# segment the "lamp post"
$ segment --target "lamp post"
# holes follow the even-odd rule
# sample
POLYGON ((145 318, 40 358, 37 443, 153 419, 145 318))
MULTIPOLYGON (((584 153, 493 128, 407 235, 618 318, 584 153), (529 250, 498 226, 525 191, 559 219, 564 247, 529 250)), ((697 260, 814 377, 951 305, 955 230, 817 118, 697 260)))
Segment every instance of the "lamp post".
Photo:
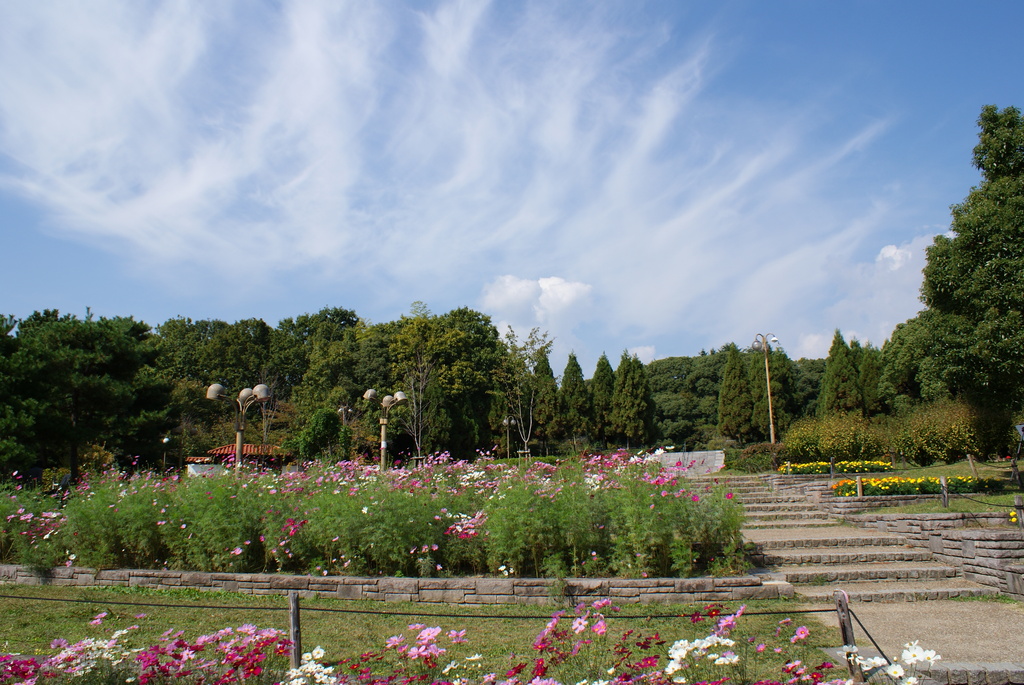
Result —
POLYGON ((776 441, 774 417, 773 410, 771 388, 769 358, 770 344, 778 344, 779 340, 773 333, 767 334, 757 334, 751 346, 754 351, 763 351, 764 355, 766 375, 768 407, 770 430, 770 441, 773 445, 776 441))
POLYGON ((400 390, 393 395, 387 395, 380 399, 375 389, 369 389, 364 393, 363 398, 380 404, 382 408, 382 415, 379 421, 381 430, 380 447, 380 468, 382 472, 387 466, 387 440, 386 433, 388 421, 388 415, 391 408, 407 401, 407 397, 405 393, 400 390))
POLYGON ((267 402, 271 396, 271 392, 268 386, 260 383, 253 388, 243 388, 239 393, 237 399, 231 398, 225 394, 225 388, 219 384, 212 384, 207 390, 207 398, 213 400, 223 400, 233 404, 236 410, 235 429, 236 433, 235 470, 236 477, 240 475, 245 425, 245 414, 248 408, 254 404, 267 402))
POLYGON ((502 422, 506 429, 506 436, 507 458, 511 458, 511 450, 510 433, 511 427, 516 425, 516 419, 511 417, 505 417, 502 422))

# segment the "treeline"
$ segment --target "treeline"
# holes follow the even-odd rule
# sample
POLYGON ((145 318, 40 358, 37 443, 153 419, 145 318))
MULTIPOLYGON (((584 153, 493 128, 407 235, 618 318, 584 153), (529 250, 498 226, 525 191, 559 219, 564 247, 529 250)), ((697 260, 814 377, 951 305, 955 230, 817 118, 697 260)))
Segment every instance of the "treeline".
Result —
POLYGON ((361 398, 370 387, 382 395, 403 390, 410 400, 390 412, 390 453, 400 459, 444 450, 463 458, 497 447, 499 454, 514 454, 529 449, 535 454, 611 444, 647 445, 655 436, 654 407, 644 366, 636 357, 624 352, 616 369, 603 354, 590 380, 585 380, 575 355, 570 355, 559 384, 549 362, 551 340, 537 330, 520 339, 512 332, 502 338, 487 316, 464 307, 436 316, 417 302, 409 315, 388 323, 368 324, 349 309, 331 308, 282 320, 274 328, 259 318, 236 321, 173 319, 153 328, 130 317, 79 317, 47 309, 22 319, 5 318, 0 339, 0 464, 7 471, 66 466, 76 472, 82 463, 92 468, 115 461, 120 465, 169 466, 233 440, 234 413, 230 405, 206 399, 206 387, 219 382, 232 397, 241 389, 263 383, 271 389, 271 399, 250 409, 245 442, 282 446, 300 458, 351 458, 376 452, 380 407, 361 398))

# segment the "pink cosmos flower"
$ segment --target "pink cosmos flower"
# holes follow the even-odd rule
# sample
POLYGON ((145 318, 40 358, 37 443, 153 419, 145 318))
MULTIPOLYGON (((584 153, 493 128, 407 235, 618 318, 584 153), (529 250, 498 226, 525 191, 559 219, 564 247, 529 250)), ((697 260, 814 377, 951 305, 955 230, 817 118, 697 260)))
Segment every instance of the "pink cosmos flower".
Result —
POLYGON ((801 626, 796 629, 794 636, 790 639, 791 643, 795 643, 800 640, 808 637, 810 633, 809 629, 805 626, 801 626))
POLYGON ((101 612, 94 617, 89 623, 91 625, 100 625, 103 623, 103 619, 108 616, 108 612, 101 612))

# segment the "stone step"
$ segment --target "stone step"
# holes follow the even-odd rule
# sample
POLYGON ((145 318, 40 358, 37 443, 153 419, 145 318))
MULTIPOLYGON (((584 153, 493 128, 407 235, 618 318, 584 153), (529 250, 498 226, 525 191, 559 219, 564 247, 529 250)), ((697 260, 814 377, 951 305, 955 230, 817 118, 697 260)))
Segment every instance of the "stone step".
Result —
POLYGON ((823 527, 834 527, 840 522, 835 519, 827 518, 816 520, 809 520, 805 518, 779 518, 770 520, 748 519, 743 525, 743 529, 750 529, 754 530, 765 529, 793 529, 823 527))
POLYGON ((765 494, 761 495, 737 495, 735 499, 745 505, 775 503, 794 503, 802 504, 807 503, 806 497, 795 495, 765 494))
POLYGON ((809 521, 830 519, 830 515, 827 512, 816 510, 801 511, 797 512, 789 510, 774 510, 776 511, 758 512, 749 512, 747 516, 747 520, 758 520, 762 521, 783 520, 788 519, 809 521))
POLYGON ((922 581, 954 579, 960 577, 958 570, 954 567, 933 562, 919 563, 897 563, 879 564, 832 564, 820 566, 779 566, 773 569, 773 573, 782 575, 786 581, 793 584, 810 585, 820 585, 840 583, 874 581, 922 581))
POLYGON ((841 590, 846 592, 852 602, 891 602, 920 601, 985 596, 999 594, 995 588, 981 586, 963 579, 951 579, 942 581, 905 581, 885 582, 877 581, 830 583, 819 586, 800 585, 796 587, 796 598, 815 603, 834 603, 834 592, 841 590))
POLYGON ((744 509, 748 515, 758 514, 764 512, 789 512, 794 514, 804 512, 816 512, 820 511, 820 507, 811 503, 801 502, 768 502, 754 504, 744 503, 744 509))
POLYGON ((763 563, 767 566, 797 565, 856 564, 895 562, 913 562, 930 561, 934 558, 927 549, 895 546, 859 546, 861 547, 807 548, 776 550, 765 553, 763 563))
POLYGON ((823 548, 846 547, 875 546, 900 546, 905 544, 905 540, 899 536, 878 534, 874 535, 848 535, 849 529, 839 527, 833 528, 831 536, 820 536, 820 532, 827 529, 821 528, 817 529, 819 536, 811 537, 804 535, 797 537, 768 539, 756 541, 758 548, 763 551, 799 548, 823 548))

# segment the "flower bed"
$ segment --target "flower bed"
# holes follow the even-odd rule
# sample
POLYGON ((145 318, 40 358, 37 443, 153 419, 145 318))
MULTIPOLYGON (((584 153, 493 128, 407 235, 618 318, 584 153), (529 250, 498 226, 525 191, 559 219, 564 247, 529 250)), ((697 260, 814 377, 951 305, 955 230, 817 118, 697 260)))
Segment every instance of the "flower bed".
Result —
MULTIPOLYGON (((885 461, 838 461, 834 463, 835 473, 876 473, 893 471, 892 463, 885 461)), ((829 462, 821 461, 817 462, 795 463, 788 462, 777 469, 779 473, 800 475, 809 474, 830 474, 833 465, 829 462)))
POLYGON ((5 526, 0 535, 0 561, 42 567, 79 565, 94 568, 161 568, 222 572, 280 572, 316 575, 407 576, 427 577, 491 574, 524 577, 657 577, 726 574, 742 567, 741 536, 742 508, 722 486, 687 484, 684 464, 664 470, 659 463, 621 453, 553 464, 535 462, 523 470, 508 462, 485 459, 470 463, 431 457, 422 467, 381 472, 375 467, 345 462, 293 474, 179 479, 146 472, 128 478, 110 472, 83 484, 63 503, 23 490, 12 491, 0 504, 5 526))
MULTIPOLYGON (((359 653, 328 661, 326 651, 319 646, 302 655, 300 667, 288 670, 283 658, 293 647, 279 631, 249 626, 229 628, 191 640, 179 632, 168 631, 156 646, 129 648, 133 627, 117 631, 108 639, 86 639, 74 644, 55 639, 49 658, 0 656, 0 681, 35 684, 72 682, 209 683, 219 685, 241 681, 309 685, 428 683, 557 685, 564 683, 614 685, 643 682, 659 685, 690 682, 719 683, 843 683, 844 670, 819 658, 808 628, 787 618, 769 624, 767 635, 741 634, 740 622, 746 622, 744 606, 727 616, 725 607, 714 603, 683 617, 678 626, 684 636, 671 642, 657 633, 634 628, 618 633, 614 628, 616 609, 607 598, 555 613, 530 644, 482 655, 466 630, 414 623, 405 631, 359 653)), ((851 660, 857 659, 854 647, 845 649, 851 660)), ((99 614, 91 623, 101 624, 105 614, 99 614)), ((939 658, 933 653, 920 656, 930 661, 939 658)), ((866 667, 878 666, 873 661, 859 660, 866 667)))
MULTIPOLYGON (((909 495, 942 494, 941 480, 935 477, 921 478, 910 478, 894 476, 883 478, 861 478, 862 496, 909 495)), ((1002 489, 1002 483, 995 479, 980 479, 969 476, 954 476, 946 479, 948 493, 971 493, 994 492, 1002 489)), ((844 479, 833 484, 832 489, 835 495, 841 497, 857 497, 857 480, 844 479)))

